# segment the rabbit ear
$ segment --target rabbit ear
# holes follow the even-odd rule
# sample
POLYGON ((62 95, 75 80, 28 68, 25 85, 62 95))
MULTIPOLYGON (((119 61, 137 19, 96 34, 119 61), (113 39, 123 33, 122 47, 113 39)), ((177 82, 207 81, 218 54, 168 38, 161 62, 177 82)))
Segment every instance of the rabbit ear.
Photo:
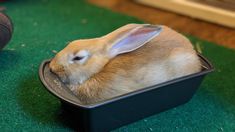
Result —
POLYGON ((119 38, 115 38, 112 42, 114 42, 110 45, 112 46, 108 49, 108 53, 110 57, 113 57, 119 54, 130 52, 135 50, 139 48, 145 44, 158 35, 159 35, 162 30, 162 28, 161 26, 151 25, 144 24, 144 25, 136 27, 132 29, 131 29, 126 33, 119 38))

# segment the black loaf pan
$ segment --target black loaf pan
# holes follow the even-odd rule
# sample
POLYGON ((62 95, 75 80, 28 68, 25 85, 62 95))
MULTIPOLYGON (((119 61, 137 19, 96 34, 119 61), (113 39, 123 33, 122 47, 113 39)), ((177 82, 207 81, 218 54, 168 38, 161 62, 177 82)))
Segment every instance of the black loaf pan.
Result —
POLYGON ((185 103, 190 100, 195 93, 197 89, 201 83, 205 75, 215 70, 208 60, 199 54, 203 67, 202 71, 194 74, 182 77, 169 81, 149 87, 144 88, 139 90, 98 103, 89 105, 84 105, 77 100, 75 95, 62 84, 50 71, 48 67, 50 60, 46 60, 41 64, 39 72, 40 78, 47 90, 60 99, 64 110, 71 114, 76 120, 77 125, 79 131, 100 132, 108 131, 127 124, 144 118, 149 116, 169 109, 185 103))

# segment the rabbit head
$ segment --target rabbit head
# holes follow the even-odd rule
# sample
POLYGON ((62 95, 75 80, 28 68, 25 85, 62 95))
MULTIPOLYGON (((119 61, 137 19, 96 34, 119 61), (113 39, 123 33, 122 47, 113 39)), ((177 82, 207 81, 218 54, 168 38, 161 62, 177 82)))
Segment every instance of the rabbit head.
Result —
POLYGON ((112 59, 116 56, 120 54, 127 53, 137 49, 142 46, 153 38, 159 34, 162 28, 160 26, 156 26, 144 24, 129 24, 114 31, 109 34, 99 38, 90 39, 78 40, 72 42, 55 56, 51 61, 49 65, 50 69, 54 73, 60 78, 62 82, 74 85, 79 85, 90 78, 93 75, 101 71, 104 66, 112 59))

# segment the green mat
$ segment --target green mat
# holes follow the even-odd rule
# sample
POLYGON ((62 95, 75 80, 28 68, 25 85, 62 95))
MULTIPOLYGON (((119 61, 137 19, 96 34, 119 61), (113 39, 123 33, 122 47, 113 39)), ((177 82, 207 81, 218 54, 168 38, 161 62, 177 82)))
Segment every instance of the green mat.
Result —
MULTIPOLYGON (((71 0, 67 1, 63 0, 39 0, 35 1, 31 0, 10 0, 2 4, 7 8, 7 12, 13 20, 15 28, 14 35, 11 42, 4 50, 0 52, 0 128, 1 132, 16 131, 74 131, 74 129, 69 125, 61 114, 61 109, 59 100, 47 92, 40 82, 38 75, 38 67, 42 60, 52 57, 54 55, 53 50, 59 51, 71 40, 82 38, 91 38, 103 35, 127 23, 143 23, 132 17, 121 15, 105 9, 98 8, 83 1, 75 0, 71 0)), ((203 53, 214 65, 217 70, 213 73, 207 76, 200 88, 190 102, 186 104, 170 110, 152 116, 113 131, 127 132, 150 131, 172 131, 187 132, 192 131, 205 132, 210 131, 214 132, 219 131, 235 131, 235 73, 234 69, 235 61, 235 51, 233 50, 218 46, 209 42, 200 40, 191 36, 188 36, 193 43, 197 43, 201 46, 203 53)))

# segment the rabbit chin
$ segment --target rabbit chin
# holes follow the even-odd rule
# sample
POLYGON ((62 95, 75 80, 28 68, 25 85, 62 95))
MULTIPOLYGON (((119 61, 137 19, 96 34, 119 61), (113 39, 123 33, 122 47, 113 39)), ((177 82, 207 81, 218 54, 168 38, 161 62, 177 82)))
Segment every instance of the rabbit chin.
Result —
POLYGON ((88 78, 85 74, 80 74, 78 77, 77 74, 73 74, 69 76, 68 76, 66 80, 67 83, 71 85, 78 86, 85 82, 88 78))
POLYGON ((66 85, 70 90, 76 94, 77 89, 79 88, 79 83, 78 85, 70 84, 66 84, 66 85))

